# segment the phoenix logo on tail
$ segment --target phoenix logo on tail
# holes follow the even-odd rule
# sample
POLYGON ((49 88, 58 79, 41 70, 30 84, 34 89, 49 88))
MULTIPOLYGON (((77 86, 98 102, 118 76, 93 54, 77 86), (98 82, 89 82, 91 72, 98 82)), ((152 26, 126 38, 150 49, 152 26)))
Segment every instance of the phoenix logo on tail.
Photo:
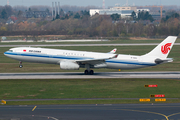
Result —
POLYGON ((172 43, 168 43, 162 46, 161 47, 161 51, 163 54, 167 54, 169 51, 170 50, 172 49, 170 47, 172 43))

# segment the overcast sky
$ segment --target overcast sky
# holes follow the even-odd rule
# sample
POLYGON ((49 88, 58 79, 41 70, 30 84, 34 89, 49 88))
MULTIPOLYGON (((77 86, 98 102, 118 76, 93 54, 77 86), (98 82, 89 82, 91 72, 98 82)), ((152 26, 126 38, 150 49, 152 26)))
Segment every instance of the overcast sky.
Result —
MULTIPOLYGON (((89 6, 93 5, 94 6, 101 7, 103 2, 103 0, 9 0, 10 5, 12 6, 21 5, 25 6, 40 5, 45 5, 52 6, 52 2, 60 2, 61 5, 79 6, 89 6)), ((129 5, 138 5, 136 6, 143 5, 161 5, 159 4, 166 5, 176 5, 180 6, 180 0, 128 0, 129 5)), ((115 6, 115 4, 125 5, 127 0, 105 0, 105 5, 106 7, 111 6, 115 6)), ((0 5, 4 6, 5 5, 7 4, 7 0, 0 0, 0 5)))

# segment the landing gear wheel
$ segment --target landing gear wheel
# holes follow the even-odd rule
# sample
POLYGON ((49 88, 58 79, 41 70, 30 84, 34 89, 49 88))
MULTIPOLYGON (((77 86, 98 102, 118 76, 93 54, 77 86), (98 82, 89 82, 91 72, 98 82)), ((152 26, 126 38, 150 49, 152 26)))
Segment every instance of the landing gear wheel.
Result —
POLYGON ((24 65, 19 65, 19 68, 22 68, 23 66, 24 65))
POLYGON ((19 65, 20 63, 19 68, 22 68, 23 67, 22 62, 23 61, 19 61, 19 65))
POLYGON ((92 70, 90 70, 90 75, 93 75, 94 73, 94 71, 92 70))
POLYGON ((90 74, 91 75, 95 74, 94 73, 94 71, 93 70, 87 71, 89 70, 85 70, 84 73, 86 75, 90 74))
POLYGON ((86 75, 88 75, 88 70, 85 70, 84 73, 86 75))

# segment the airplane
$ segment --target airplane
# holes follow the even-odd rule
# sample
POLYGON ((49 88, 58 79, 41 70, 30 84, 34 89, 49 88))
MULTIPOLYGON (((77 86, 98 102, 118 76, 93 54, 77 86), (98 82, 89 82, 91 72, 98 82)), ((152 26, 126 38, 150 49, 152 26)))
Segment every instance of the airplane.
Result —
POLYGON ((87 74, 93 75, 94 73, 93 68, 99 68, 120 69, 120 70, 127 69, 131 69, 142 68, 151 66, 155 66, 161 64, 171 62, 173 61, 173 58, 167 58, 167 57, 171 50, 177 38, 176 36, 169 36, 164 40, 151 51, 148 53, 144 55, 139 56, 135 55, 131 55, 115 54, 115 53, 117 49, 116 48, 111 51, 107 53, 94 52, 80 51, 69 50, 55 49, 40 48, 28 47, 20 47, 12 48, 5 52, 4 51, 4 55, 8 57, 19 61, 20 65, 18 66, 21 68, 23 67, 22 62, 30 62, 41 63, 56 64, 60 65, 60 69, 67 70, 77 70, 80 68, 87 68, 84 72, 85 75, 89 75, 87 74))

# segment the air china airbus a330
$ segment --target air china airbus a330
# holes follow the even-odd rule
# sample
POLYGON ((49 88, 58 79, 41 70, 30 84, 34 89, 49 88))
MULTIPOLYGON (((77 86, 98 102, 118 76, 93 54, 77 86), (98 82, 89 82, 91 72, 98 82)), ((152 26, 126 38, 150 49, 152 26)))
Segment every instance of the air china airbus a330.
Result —
POLYGON ((168 55, 173 45, 177 38, 176 36, 169 36, 150 52, 144 55, 138 56, 133 55, 129 55, 115 54, 116 50, 117 49, 115 49, 108 53, 91 52, 81 51, 66 50, 56 49, 36 48, 30 47, 21 47, 13 48, 8 51, 4 52, 4 55, 10 58, 20 61, 20 63, 19 67, 22 68, 22 62, 27 62, 44 63, 55 64, 59 64, 61 69, 68 70, 77 70, 80 68, 86 68, 86 69, 83 74, 91 74, 89 75, 95 74, 93 70, 90 69, 95 68, 99 68, 120 69, 130 69, 141 68, 158 65, 164 63, 171 62, 174 60, 171 58, 167 58, 168 55))

